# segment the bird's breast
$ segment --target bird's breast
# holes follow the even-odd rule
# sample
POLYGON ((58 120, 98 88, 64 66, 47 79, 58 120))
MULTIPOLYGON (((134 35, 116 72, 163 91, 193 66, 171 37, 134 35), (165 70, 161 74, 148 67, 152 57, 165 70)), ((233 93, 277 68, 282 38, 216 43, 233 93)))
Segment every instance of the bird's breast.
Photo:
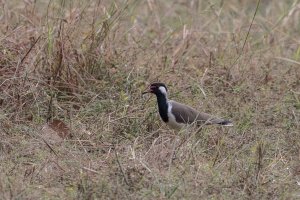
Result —
POLYGON ((172 105, 169 101, 168 106, 168 122, 166 122, 167 125, 174 129, 181 129, 184 125, 185 124, 179 123, 177 122, 175 117, 172 113, 172 105))

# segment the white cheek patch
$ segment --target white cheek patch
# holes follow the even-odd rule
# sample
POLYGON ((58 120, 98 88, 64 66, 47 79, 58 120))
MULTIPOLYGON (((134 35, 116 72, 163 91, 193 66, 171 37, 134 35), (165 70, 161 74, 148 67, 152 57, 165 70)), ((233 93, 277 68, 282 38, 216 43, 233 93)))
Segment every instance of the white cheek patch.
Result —
POLYGON ((162 94, 167 95, 167 92, 165 87, 161 86, 160 85, 159 89, 162 94))

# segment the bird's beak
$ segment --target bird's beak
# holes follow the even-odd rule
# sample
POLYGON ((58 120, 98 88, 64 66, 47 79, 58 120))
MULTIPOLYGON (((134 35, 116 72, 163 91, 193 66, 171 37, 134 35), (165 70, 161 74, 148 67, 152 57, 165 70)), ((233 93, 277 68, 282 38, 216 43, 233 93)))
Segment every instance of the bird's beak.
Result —
POLYGON ((142 91, 142 95, 149 93, 152 93, 153 91, 150 86, 147 88, 148 89, 143 92, 142 91))

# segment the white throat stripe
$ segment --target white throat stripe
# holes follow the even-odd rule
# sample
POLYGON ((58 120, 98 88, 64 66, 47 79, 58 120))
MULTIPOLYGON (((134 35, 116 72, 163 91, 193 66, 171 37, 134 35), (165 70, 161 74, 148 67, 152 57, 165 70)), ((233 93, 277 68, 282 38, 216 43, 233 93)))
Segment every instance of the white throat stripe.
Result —
POLYGON ((167 95, 167 92, 165 87, 161 86, 160 85, 159 89, 161 92, 162 93, 165 95, 167 95))

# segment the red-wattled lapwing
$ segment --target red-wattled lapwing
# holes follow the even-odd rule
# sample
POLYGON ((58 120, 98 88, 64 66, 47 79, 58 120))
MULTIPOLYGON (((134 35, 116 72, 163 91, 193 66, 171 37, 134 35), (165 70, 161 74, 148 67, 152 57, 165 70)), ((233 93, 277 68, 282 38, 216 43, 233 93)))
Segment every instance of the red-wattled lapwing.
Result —
POLYGON ((147 91, 143 92, 142 94, 148 93, 152 93, 156 95, 157 99, 158 107, 160 116, 162 120, 172 128, 176 129, 180 129, 185 125, 194 123, 198 125, 207 125, 216 124, 224 126, 233 126, 233 123, 231 121, 219 118, 205 113, 199 112, 191 107, 168 99, 167 90, 168 92, 166 85, 162 83, 152 83, 149 87, 147 91))

